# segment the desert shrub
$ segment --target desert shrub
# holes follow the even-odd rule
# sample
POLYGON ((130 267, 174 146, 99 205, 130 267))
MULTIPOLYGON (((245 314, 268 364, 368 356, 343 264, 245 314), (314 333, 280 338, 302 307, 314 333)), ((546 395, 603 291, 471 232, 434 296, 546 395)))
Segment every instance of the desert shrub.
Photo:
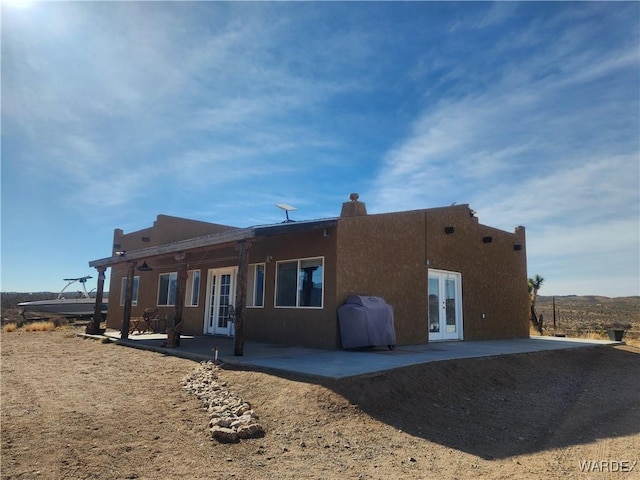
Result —
POLYGON ((16 331, 18 327, 17 323, 8 323, 3 326, 3 332, 11 332, 16 331))
POLYGON ((68 325, 69 324, 69 320, 67 318, 61 317, 55 317, 57 318, 53 318, 52 321, 54 323, 55 327, 59 327, 68 325))
POLYGON ((22 329, 27 332, 44 331, 50 331, 55 330, 56 326, 53 322, 47 321, 49 322, 35 322, 27 324, 22 329))

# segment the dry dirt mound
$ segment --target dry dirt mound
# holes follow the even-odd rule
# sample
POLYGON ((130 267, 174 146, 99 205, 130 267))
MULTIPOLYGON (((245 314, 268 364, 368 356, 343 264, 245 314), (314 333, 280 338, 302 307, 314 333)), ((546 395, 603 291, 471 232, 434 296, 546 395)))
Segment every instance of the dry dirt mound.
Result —
MULTIPOLYGON (((463 360, 417 366, 368 377, 314 383, 305 378, 277 376, 259 372, 220 369, 217 376, 258 411, 266 436, 225 445, 211 440, 208 415, 198 400, 183 389, 180 381, 198 366, 190 361, 74 337, 74 332, 2 333, 2 478, 97 478, 101 479, 146 478, 235 478, 358 478, 366 479, 399 478, 583 478, 580 461, 638 461, 640 432, 640 364, 637 348, 590 348, 476 360, 463 360)), ((640 466, 634 472, 621 474, 618 478, 637 476, 640 466)))

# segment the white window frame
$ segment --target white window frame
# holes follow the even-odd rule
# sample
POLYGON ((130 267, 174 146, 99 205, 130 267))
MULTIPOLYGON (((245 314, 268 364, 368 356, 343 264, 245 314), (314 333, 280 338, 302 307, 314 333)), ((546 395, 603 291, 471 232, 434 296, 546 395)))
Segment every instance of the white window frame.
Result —
POLYGON ((162 307, 167 306, 175 306, 175 296, 176 298, 175 291, 173 297, 174 303, 169 303, 171 299, 171 294, 172 276, 174 276, 176 281, 176 290, 177 288, 177 272, 168 272, 159 274, 158 281, 157 301, 157 305, 162 307), (166 294, 167 298, 167 303, 160 304, 160 295, 161 291, 160 290, 162 283, 161 278, 164 276, 169 276, 169 281, 167 286, 167 290, 166 294))
MULTIPOLYGON (((139 289, 139 276, 134 276, 133 281, 132 306, 137 306, 139 289)), ((127 283, 127 276, 121 278, 121 283, 120 306, 124 306, 125 304, 126 293, 127 283)))
POLYGON ((265 302, 266 267, 266 263, 257 263, 248 265, 249 268, 247 284, 248 289, 247 294, 247 308, 264 308, 265 302), (258 291, 256 283, 258 277, 256 274, 258 267, 262 267, 262 290, 261 288, 262 303, 259 305, 256 304, 256 294, 258 291))
POLYGON ((201 278, 202 276, 200 270, 189 270, 185 289, 185 301, 184 303, 185 307, 197 307, 199 304, 199 294, 201 278), (198 277, 197 286, 194 280, 197 275, 197 279, 198 277), (195 297, 195 303, 193 303, 194 295, 195 297))
POLYGON ((284 260, 276 262, 276 267, 274 299, 274 308, 314 309, 319 310, 324 309, 325 274, 325 267, 324 256, 318 256, 316 257, 310 257, 284 260), (299 305, 300 277, 300 272, 301 262, 309 260, 321 260, 322 274, 322 289, 320 306, 309 306, 299 305), (278 295, 278 266, 282 263, 292 263, 297 261, 296 284, 296 305, 283 305, 281 306, 277 305, 278 295))

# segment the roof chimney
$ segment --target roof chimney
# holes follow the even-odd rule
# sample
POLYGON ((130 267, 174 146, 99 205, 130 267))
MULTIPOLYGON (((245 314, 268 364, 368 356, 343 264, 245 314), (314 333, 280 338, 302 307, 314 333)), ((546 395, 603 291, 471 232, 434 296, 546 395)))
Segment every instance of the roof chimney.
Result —
POLYGON ((359 193, 351 193, 349 197, 351 201, 343 203, 340 217, 347 217, 360 216, 367 215, 366 207, 365 203, 359 201, 359 193))

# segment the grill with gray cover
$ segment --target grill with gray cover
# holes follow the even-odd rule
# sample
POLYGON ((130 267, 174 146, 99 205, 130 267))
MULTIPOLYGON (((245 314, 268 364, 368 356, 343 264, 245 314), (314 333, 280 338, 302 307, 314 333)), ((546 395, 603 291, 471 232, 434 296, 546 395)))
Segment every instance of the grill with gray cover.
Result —
POLYGON ((393 307, 380 297, 363 295, 352 295, 347 298, 345 304, 338 308, 338 313, 342 345, 343 349, 386 345, 393 350, 396 340, 393 316, 393 307))

